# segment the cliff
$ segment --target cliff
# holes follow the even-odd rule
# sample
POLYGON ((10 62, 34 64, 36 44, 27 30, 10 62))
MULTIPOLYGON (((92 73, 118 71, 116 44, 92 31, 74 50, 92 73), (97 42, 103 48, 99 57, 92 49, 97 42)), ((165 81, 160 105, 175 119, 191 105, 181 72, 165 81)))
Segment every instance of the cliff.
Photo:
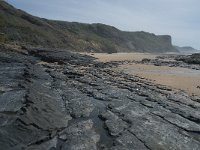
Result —
POLYGON ((69 49, 75 51, 98 52, 105 52, 109 53, 118 52, 131 52, 135 51, 140 52, 161 52, 178 51, 171 45, 171 37, 168 35, 156 35, 151 33, 140 31, 142 32, 129 32, 121 31, 114 27, 102 24, 86 24, 82 23, 61 21, 49 20, 33 16, 21 10, 15 8, 9 4, 4 1, 0 1, 0 42, 7 43, 14 43, 20 45, 24 45, 33 47, 60 48, 69 49))

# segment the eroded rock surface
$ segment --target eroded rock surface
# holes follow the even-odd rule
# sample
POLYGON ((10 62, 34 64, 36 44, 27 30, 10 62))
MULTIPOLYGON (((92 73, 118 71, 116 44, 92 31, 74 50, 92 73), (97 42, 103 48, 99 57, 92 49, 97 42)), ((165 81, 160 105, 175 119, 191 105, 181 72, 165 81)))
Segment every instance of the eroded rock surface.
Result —
POLYGON ((25 53, 1 49, 0 70, 0 149, 5 150, 93 150, 99 150, 103 149, 108 150, 161 150, 200 150, 200 98, 196 96, 188 96, 186 93, 174 91, 166 87, 150 83, 150 82, 135 76, 128 75, 121 72, 113 71, 112 67, 116 66, 118 62, 102 63, 96 61, 91 57, 59 50, 49 50, 35 49, 29 50, 25 53))
POLYGON ((188 55, 189 56, 185 55, 176 57, 175 59, 179 61, 182 61, 189 64, 200 64, 200 53, 194 53, 196 54, 188 55))
POLYGON ((143 59, 140 63, 139 61, 137 62, 136 60, 136 63, 148 64, 152 64, 156 66, 161 66, 178 67, 187 68, 191 69, 200 70, 200 54, 196 53, 197 54, 187 55, 177 55, 173 54, 171 55, 165 55, 156 57, 156 59, 143 59))

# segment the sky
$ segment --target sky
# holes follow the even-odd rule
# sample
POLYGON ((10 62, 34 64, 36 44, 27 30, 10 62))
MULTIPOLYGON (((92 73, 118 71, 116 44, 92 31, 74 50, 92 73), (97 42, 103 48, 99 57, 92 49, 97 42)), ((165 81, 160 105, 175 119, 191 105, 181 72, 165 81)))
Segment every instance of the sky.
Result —
POLYGON ((5 0, 16 7, 25 11, 33 15, 49 19, 58 20, 69 21, 73 21, 87 23, 102 23, 114 26, 121 30, 128 31, 145 31, 157 34, 158 35, 166 34, 172 36, 172 41, 174 45, 183 46, 191 46, 195 48, 200 50, 200 0, 5 0))

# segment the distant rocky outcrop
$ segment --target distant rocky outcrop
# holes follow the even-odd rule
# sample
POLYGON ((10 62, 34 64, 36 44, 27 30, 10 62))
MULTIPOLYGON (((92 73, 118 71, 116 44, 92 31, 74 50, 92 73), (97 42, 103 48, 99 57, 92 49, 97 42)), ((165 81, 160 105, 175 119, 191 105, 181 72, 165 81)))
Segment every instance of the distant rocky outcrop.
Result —
POLYGON ((196 54, 189 55, 185 55, 181 56, 181 55, 176 57, 177 62, 178 61, 182 61, 189 64, 199 64, 200 66, 200 53, 194 53, 196 54))
POLYGON ((105 52, 109 53, 118 52, 131 52, 135 51, 140 52, 173 52, 178 50, 171 44, 171 36, 167 35, 157 35, 141 31, 142 32, 127 32, 121 31, 114 27, 102 24, 87 24, 74 22, 58 21, 49 20, 33 16, 21 10, 15 8, 9 4, 4 1, 0 1, 0 42, 15 43, 15 44, 26 45, 36 47, 40 47, 63 48, 68 49, 76 51, 97 52, 105 52))

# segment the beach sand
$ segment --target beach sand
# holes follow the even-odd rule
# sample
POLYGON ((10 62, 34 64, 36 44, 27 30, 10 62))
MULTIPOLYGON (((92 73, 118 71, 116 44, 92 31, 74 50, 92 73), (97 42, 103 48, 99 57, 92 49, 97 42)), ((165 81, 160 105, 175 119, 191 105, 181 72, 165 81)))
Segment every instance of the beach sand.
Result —
POLYGON ((177 67, 157 66, 152 65, 134 64, 122 65, 118 68, 121 70, 122 70, 127 73, 140 76, 141 77, 152 80, 152 82, 170 87, 173 89, 178 89, 186 91, 189 95, 195 94, 196 95, 200 96, 200 89, 198 88, 197 88, 200 84, 200 71, 189 69, 177 67))
POLYGON ((89 53, 89 55, 94 57, 98 59, 98 60, 102 62, 117 61, 124 61, 126 60, 131 61, 133 60, 140 61, 144 58, 148 58, 153 59, 157 56, 158 56, 157 54, 141 53, 115 53, 111 54, 103 53, 89 53))
MULTIPOLYGON (((118 69, 125 72, 130 74, 137 75, 144 78, 149 79, 154 83, 164 85, 173 89, 176 89, 183 90, 190 95, 194 94, 200 96, 200 89, 196 87, 200 86, 200 71, 185 68, 177 67, 159 66, 140 64, 127 64, 125 65, 121 65, 116 69, 118 69)), ((154 54, 142 53, 121 53, 109 54, 95 53, 93 54, 89 54, 98 59, 98 61, 106 62, 113 61, 135 60, 139 61, 143 59, 144 58, 148 58, 152 59, 159 55, 154 54)))

